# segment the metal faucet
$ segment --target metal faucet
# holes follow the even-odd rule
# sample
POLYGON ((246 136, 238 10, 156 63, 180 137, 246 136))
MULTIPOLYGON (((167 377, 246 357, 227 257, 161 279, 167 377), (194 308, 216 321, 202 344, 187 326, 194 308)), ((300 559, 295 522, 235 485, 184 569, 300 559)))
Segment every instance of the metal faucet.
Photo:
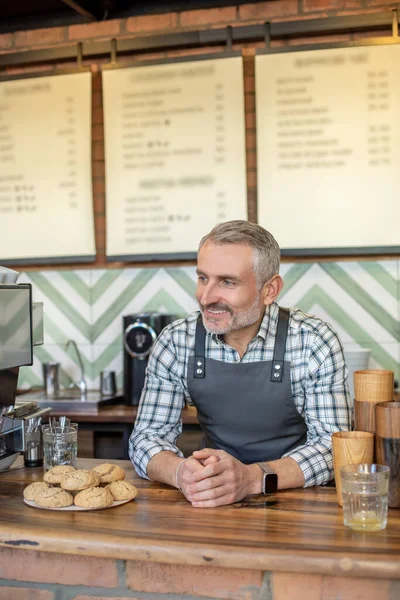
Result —
POLYGON ((80 352, 76 343, 74 340, 70 339, 67 343, 66 349, 67 351, 71 344, 75 349, 78 360, 80 365, 81 371, 81 378, 79 382, 75 383, 72 384, 72 387, 77 387, 80 389, 81 393, 82 396, 86 395, 87 391, 87 386, 85 378, 84 369, 82 358, 80 352))

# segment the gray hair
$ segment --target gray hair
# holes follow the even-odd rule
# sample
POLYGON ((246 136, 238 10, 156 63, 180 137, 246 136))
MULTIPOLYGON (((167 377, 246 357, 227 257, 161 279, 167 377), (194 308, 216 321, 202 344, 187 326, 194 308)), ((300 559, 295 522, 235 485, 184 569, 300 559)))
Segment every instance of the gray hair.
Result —
POLYGON ((199 250, 208 241, 218 245, 231 244, 240 244, 250 246, 253 250, 254 261, 253 265, 257 280, 258 285, 260 289, 272 276, 279 273, 280 259, 280 248, 274 237, 266 230, 261 226, 249 221, 241 220, 233 220, 216 225, 211 232, 202 238, 199 245, 199 250))

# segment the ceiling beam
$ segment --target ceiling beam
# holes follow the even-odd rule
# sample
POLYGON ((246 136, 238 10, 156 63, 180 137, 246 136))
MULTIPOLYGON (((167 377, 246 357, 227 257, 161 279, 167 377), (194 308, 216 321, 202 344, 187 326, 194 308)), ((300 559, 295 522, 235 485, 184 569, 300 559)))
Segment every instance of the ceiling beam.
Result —
POLYGON ((67 5, 81 15, 91 20, 91 21, 95 21, 99 20, 98 17, 89 11, 83 6, 78 2, 75 0, 61 0, 63 3, 67 5))

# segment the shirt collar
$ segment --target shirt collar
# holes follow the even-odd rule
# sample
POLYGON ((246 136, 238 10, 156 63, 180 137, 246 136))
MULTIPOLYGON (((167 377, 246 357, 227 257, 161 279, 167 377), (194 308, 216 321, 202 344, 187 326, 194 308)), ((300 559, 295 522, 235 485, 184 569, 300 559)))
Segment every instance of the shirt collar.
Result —
POLYGON ((276 303, 272 303, 266 307, 264 316, 257 334, 263 341, 266 341, 267 337, 275 332, 277 327, 279 312, 279 308, 276 303))
MULTIPOLYGON (((276 331, 277 327, 279 312, 279 308, 276 303, 272 303, 272 304, 266 307, 263 319, 260 326, 257 336, 261 338, 265 342, 268 336, 276 331)), ((207 332, 207 335, 211 336, 212 340, 219 344, 224 343, 224 340, 222 335, 207 332)))

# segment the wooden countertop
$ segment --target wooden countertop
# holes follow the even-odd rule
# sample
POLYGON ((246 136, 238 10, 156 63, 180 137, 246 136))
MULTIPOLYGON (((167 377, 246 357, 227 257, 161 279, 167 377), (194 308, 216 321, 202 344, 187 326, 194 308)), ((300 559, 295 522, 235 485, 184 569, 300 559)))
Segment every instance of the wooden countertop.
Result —
MULTIPOLYGON (((72 420, 79 422, 106 423, 122 423, 133 424, 137 416, 138 406, 133 406, 119 405, 99 407, 99 412, 94 414, 90 412, 87 413, 83 411, 76 412, 72 411, 57 411, 56 401, 54 403, 54 407, 51 412, 51 416, 58 417, 63 415, 67 416, 72 420)), ((182 412, 182 420, 184 424, 198 424, 197 415, 197 410, 193 407, 185 406, 182 412)))
MULTIPOLYGON (((168 563, 313 573, 361 577, 400 579, 400 510, 390 509, 387 530, 368 534, 350 531, 343 524, 342 509, 337 505, 335 489, 323 487, 285 491, 266 497, 258 496, 231 506, 212 509, 194 509, 176 489, 139 478, 128 461, 112 461, 126 468, 127 480, 138 486, 138 495, 135 501, 110 509, 88 512, 67 512, 43 510, 30 507, 23 503, 23 489, 29 482, 42 480, 44 470, 23 468, 0 474, 0 546, 48 552, 168 563)), ((92 459, 80 459, 78 466, 88 468, 105 461, 92 459)))

